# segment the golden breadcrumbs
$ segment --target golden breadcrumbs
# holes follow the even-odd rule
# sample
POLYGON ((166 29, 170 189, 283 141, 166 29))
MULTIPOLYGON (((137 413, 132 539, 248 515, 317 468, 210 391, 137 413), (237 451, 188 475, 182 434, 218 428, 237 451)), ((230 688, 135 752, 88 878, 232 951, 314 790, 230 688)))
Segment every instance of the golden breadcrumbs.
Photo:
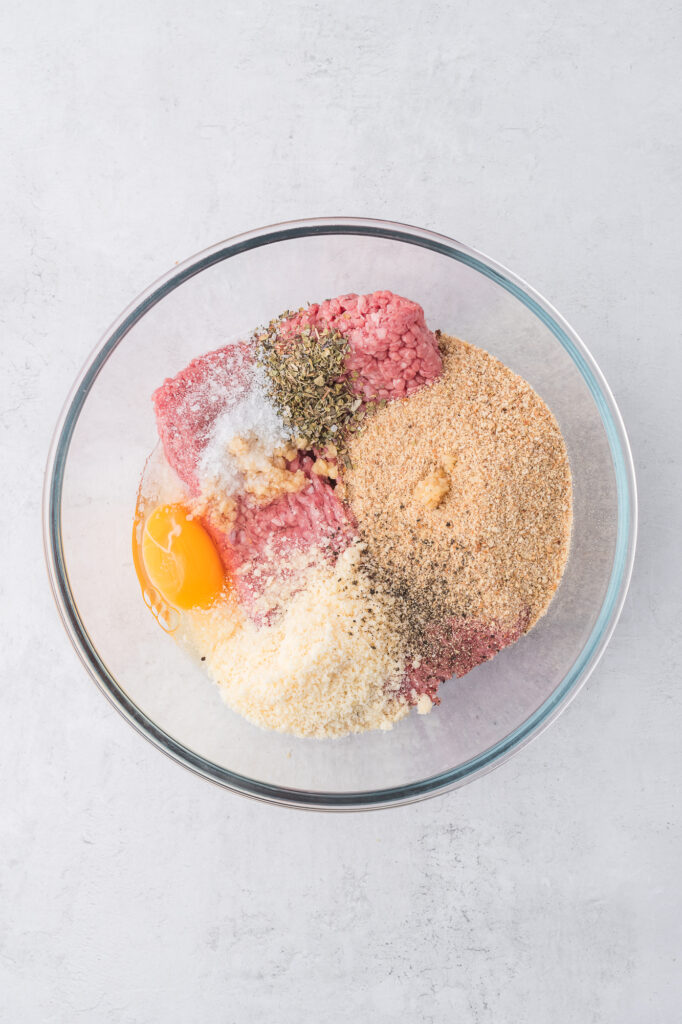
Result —
POLYGON ((561 578, 569 550, 571 523, 571 477, 565 445, 555 418, 530 385, 485 351, 451 337, 440 335, 444 361, 442 376, 407 399, 390 402, 367 421, 367 427, 348 444, 352 468, 345 475, 347 494, 371 559, 398 590, 409 590, 439 619, 455 616, 509 625, 523 621, 526 630, 545 612, 561 578))

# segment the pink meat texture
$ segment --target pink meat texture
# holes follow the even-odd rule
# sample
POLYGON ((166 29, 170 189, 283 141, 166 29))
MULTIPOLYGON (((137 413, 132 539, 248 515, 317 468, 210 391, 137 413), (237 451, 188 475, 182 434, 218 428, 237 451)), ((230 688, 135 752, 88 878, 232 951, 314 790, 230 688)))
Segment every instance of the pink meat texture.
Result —
POLYGON ((292 471, 302 469, 310 483, 300 492, 283 494, 264 507, 247 496, 240 496, 237 503, 237 518, 233 528, 227 535, 208 521, 204 521, 214 539, 224 563, 233 576, 239 601, 255 621, 261 621, 261 617, 254 609, 254 603, 263 592, 269 578, 275 575, 286 576, 289 570, 287 560, 290 555, 313 547, 321 549, 332 562, 342 550, 350 544, 356 534, 351 512, 336 496, 334 490, 327 480, 312 472, 313 459, 308 456, 300 456, 287 464, 292 471))
POLYGON ((359 374, 352 384, 356 393, 366 399, 378 398, 389 399, 406 397, 422 386, 435 380, 441 372, 442 362, 435 334, 427 328, 422 307, 417 303, 388 291, 379 291, 366 295, 349 294, 311 305, 282 324, 279 331, 284 337, 299 334, 304 327, 329 328, 336 329, 348 339, 350 351, 346 359, 346 370, 359 374))
POLYGON ((412 704, 423 694, 427 694, 434 703, 439 703, 436 693, 441 683, 454 676, 461 678, 477 666, 491 659, 505 647, 517 641, 525 631, 528 623, 528 612, 525 612, 514 626, 506 629, 480 620, 462 621, 454 620, 434 625, 432 629, 431 646, 438 646, 438 657, 430 661, 422 661, 418 667, 409 667, 400 690, 412 704))
POLYGON ((243 397, 248 386, 249 373, 254 361, 253 345, 242 342, 221 348, 193 360, 173 378, 168 378, 152 395, 159 435, 167 461, 195 496, 200 490, 197 469, 201 454, 210 438, 211 430, 217 417, 243 397))

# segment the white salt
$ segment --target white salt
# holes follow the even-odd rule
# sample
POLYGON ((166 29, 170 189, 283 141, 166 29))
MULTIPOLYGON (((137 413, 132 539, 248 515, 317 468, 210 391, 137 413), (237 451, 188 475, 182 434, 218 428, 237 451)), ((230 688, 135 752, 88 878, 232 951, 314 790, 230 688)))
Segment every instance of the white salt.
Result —
POLYGON ((265 452, 271 452, 276 448, 284 446, 290 440, 291 432, 286 427, 266 393, 265 374, 261 367, 254 367, 248 376, 248 385, 242 396, 219 415, 213 423, 208 442, 203 450, 199 463, 199 476, 203 486, 218 489, 229 495, 243 489, 243 479, 236 460, 228 451, 229 444, 236 436, 256 441, 265 452))

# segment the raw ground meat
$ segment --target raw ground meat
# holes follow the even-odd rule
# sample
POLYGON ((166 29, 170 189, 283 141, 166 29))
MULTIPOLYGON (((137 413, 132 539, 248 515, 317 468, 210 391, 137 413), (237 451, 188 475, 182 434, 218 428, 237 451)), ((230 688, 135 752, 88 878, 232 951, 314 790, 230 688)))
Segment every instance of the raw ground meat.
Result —
POLYGON ((400 690, 411 703, 415 703, 421 694, 427 694, 434 703, 439 703, 437 692, 441 683, 454 676, 460 678, 477 666, 491 659, 505 647, 517 641, 525 632, 528 622, 528 613, 524 613, 513 627, 505 629, 486 622, 473 620, 462 622, 454 619, 443 625, 435 626, 429 640, 429 648, 437 650, 437 655, 428 660, 423 660, 418 667, 409 667, 400 690))
POLYGON ((209 520, 203 520, 215 542, 225 566, 233 577, 240 602, 255 620, 261 617, 253 608, 270 578, 281 574, 291 553, 317 548, 327 553, 332 560, 353 541, 357 533, 350 510, 340 501, 327 479, 312 473, 313 458, 302 455, 287 464, 293 472, 301 468, 311 482, 300 492, 284 494, 265 506, 259 505, 248 496, 238 498, 237 518, 232 530, 227 534, 209 520))
POLYGON ((358 377, 353 383, 354 391, 365 399, 378 398, 390 399, 405 397, 436 378, 441 372, 442 362, 435 334, 427 328, 422 307, 417 303, 388 291, 379 291, 366 295, 349 294, 314 304, 282 323, 279 330, 285 337, 296 334, 306 327, 333 328, 347 337, 350 348, 345 364, 349 372, 357 372, 358 377))
POLYGON ((195 359, 174 377, 166 379, 152 396, 159 434, 167 461, 194 495, 199 493, 200 488, 197 470, 201 455, 209 440, 214 422, 223 411, 243 398, 249 387, 251 371, 254 364, 254 351, 251 343, 241 342, 224 347, 195 359))

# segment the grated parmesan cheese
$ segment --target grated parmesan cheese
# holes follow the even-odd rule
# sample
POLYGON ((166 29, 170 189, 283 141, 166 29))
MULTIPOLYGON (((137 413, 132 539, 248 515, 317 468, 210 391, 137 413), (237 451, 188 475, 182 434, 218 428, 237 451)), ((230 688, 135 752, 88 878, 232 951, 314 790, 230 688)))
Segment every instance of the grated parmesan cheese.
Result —
POLYGON ((428 714, 432 709, 434 705, 428 694, 422 692, 417 699, 416 704, 418 714, 423 715, 428 714))
POLYGON ((194 611, 187 616, 185 638, 205 659, 209 675, 218 683, 227 704, 250 721, 262 727, 301 736, 330 737, 372 729, 389 729, 410 710, 398 692, 405 668, 405 657, 388 601, 364 575, 360 566, 363 545, 356 543, 342 553, 334 567, 322 562, 310 569, 304 589, 295 594, 275 623, 258 628, 233 604, 223 604, 207 611, 194 611))

